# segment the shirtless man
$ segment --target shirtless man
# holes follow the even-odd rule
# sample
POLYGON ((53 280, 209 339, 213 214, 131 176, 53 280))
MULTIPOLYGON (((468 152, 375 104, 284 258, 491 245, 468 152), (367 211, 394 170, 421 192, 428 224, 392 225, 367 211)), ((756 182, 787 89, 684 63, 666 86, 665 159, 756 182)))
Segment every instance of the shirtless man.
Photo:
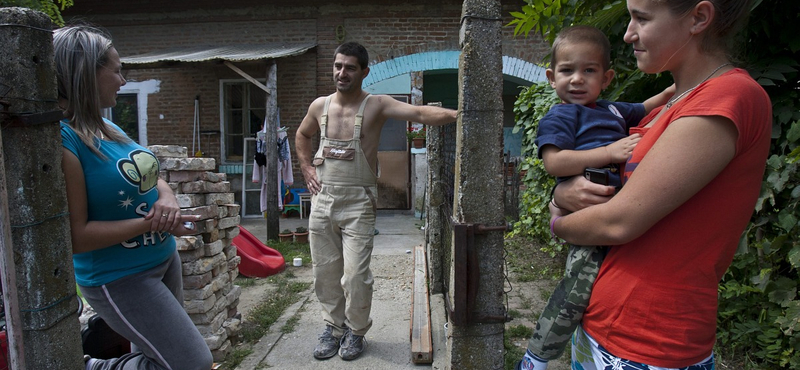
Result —
POLYGON ((457 111, 433 106, 416 106, 398 101, 387 95, 371 95, 361 89, 362 82, 369 73, 367 50, 355 41, 338 46, 334 55, 333 74, 336 92, 330 96, 317 98, 311 105, 296 134, 296 151, 307 188, 312 193, 311 212, 309 219, 310 242, 315 281, 315 290, 326 326, 314 351, 314 357, 321 360, 333 357, 337 352, 344 361, 358 358, 366 347, 364 336, 372 324, 370 315, 373 287, 373 277, 369 267, 374 237, 377 203, 377 178, 379 174, 377 154, 381 131, 386 120, 390 118, 432 125, 442 125, 456 121, 457 111), (312 138, 320 131, 320 143, 318 151, 312 155, 312 138))

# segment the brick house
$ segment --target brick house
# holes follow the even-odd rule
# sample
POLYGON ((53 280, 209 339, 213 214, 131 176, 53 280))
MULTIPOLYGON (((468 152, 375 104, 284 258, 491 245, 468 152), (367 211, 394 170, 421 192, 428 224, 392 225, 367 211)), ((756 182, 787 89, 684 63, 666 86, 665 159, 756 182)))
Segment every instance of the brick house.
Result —
MULTIPOLYGON (((258 215, 258 187, 251 182, 253 136, 264 120, 266 93, 247 78, 265 83, 268 65, 275 61, 277 68, 277 102, 281 126, 286 128, 293 151, 294 133, 309 105, 316 97, 333 93, 332 72, 333 50, 342 42, 357 41, 365 45, 370 53, 370 73, 363 86, 367 91, 390 95, 413 104, 440 102, 446 107, 457 108, 459 33, 463 2, 454 0, 360 1, 248 1, 244 0, 175 2, 149 0, 135 1, 82 0, 64 12, 67 23, 79 18, 108 29, 122 58, 127 84, 120 93, 117 107, 107 114, 144 145, 178 145, 216 160, 218 172, 227 173, 244 216, 258 215)), ((503 27, 503 58, 506 149, 519 155, 519 138, 510 134, 513 123, 512 107, 519 87, 544 79, 543 69, 537 65, 548 52, 548 45, 535 36, 514 38, 512 27, 503 27)), ((384 170, 379 189, 380 208, 410 209, 411 156, 404 132, 413 122, 389 122, 383 132, 379 157, 384 170)), ((526 3, 522 0, 501 0, 505 25, 512 20, 508 12, 520 10, 526 3)), ((302 175, 294 159, 294 189, 303 187, 302 175)))

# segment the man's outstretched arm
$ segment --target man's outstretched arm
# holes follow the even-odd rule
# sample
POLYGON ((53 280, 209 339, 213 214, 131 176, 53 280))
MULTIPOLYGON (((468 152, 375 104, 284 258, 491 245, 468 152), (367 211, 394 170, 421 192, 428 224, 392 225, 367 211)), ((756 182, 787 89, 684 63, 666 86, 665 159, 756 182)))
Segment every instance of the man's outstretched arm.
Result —
POLYGON ((385 117, 431 125, 443 125, 457 121, 458 110, 433 106, 420 106, 408 104, 397 100, 387 95, 379 95, 377 97, 382 108, 381 112, 385 117))

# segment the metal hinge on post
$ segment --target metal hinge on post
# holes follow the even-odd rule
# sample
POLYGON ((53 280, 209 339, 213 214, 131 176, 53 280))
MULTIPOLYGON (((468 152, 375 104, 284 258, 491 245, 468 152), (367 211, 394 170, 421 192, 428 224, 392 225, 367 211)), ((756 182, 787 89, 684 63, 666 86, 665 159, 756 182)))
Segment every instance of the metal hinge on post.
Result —
POLYGON ((453 285, 453 303, 449 298, 450 294, 445 294, 445 301, 449 315, 454 325, 462 325, 470 323, 502 323, 510 321, 509 315, 505 314, 501 316, 474 316, 474 305, 478 287, 480 275, 478 257, 474 248, 474 235, 492 232, 503 232, 511 230, 511 224, 500 226, 486 226, 482 224, 459 223, 452 221, 453 228, 454 248, 452 259, 454 268, 453 285))
POLYGON ((46 112, 32 113, 26 113, 10 112, 9 110, 12 104, 7 100, 16 98, 6 96, 13 89, 0 81, 0 122, 3 122, 3 127, 20 127, 57 122, 65 117, 63 111, 59 110, 55 110, 46 112))
POLYGON ((16 113, 12 113, 5 111, 0 111, 0 116, 6 116, 6 118, 0 118, 0 121, 5 122, 3 126, 6 127, 23 127, 41 124, 57 122, 63 118, 63 112, 59 110, 37 113, 24 113, 20 114, 16 113))

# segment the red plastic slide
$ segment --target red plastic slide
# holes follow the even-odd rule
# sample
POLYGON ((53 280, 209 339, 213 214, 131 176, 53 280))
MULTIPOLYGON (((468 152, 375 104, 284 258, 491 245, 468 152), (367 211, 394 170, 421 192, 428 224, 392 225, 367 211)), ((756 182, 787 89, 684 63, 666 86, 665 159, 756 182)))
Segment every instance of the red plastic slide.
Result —
POLYGON ((285 268, 285 259, 278 251, 267 246, 251 233, 240 225, 240 233, 234 238, 232 242, 237 248, 237 255, 241 257, 241 261, 239 267, 239 272, 243 275, 249 277, 267 277, 282 272, 285 268))

